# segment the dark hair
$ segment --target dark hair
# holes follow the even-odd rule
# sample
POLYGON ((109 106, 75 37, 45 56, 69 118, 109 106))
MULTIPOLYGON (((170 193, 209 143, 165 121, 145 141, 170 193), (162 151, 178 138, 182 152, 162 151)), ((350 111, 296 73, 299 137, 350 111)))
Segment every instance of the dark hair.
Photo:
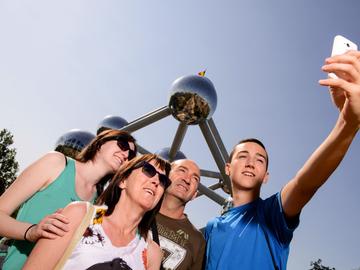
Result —
MULTIPOLYGON (((85 162, 94 160, 97 153, 100 149, 102 145, 109 141, 113 139, 116 140, 121 140, 134 143, 134 147, 135 154, 137 151, 137 147, 135 143, 136 142, 135 138, 131 136, 128 132, 119 130, 114 130, 110 129, 104 131, 100 133, 80 152, 75 158, 78 162, 85 162)), ((96 185, 97 193, 98 197, 103 192, 105 184, 115 175, 112 173, 107 175, 105 175, 96 185)))
POLYGON ((265 150, 266 154, 266 170, 268 169, 269 161, 269 159, 267 151, 263 143, 259 140, 255 138, 248 138, 240 141, 234 146, 230 154, 228 162, 231 162, 236 149, 237 145, 244 143, 250 142, 255 143, 259 145, 265 150))
MULTIPOLYGON (((164 160, 158 156, 154 154, 146 154, 141 156, 136 157, 127 163, 120 167, 110 182, 109 185, 96 201, 96 204, 100 205, 105 204, 108 208, 105 214, 107 216, 111 215, 114 209, 120 198, 122 190, 119 186, 121 182, 126 180, 132 172, 134 167, 138 164, 143 161, 150 162, 151 160, 155 160, 155 165, 159 167, 160 169, 165 171, 166 176, 169 176, 169 174, 171 167, 170 163, 164 160)), ((160 209, 163 198, 163 195, 159 202, 153 209, 146 212, 140 222, 138 228, 140 234, 146 241, 147 234, 156 215, 160 209)))

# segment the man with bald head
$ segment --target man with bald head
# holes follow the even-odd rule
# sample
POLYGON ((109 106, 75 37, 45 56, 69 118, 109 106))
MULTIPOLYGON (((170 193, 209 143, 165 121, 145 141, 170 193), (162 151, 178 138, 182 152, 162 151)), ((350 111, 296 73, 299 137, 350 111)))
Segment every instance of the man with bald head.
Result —
POLYGON ((180 270, 193 270, 202 269, 203 260, 205 249, 205 241, 200 231, 195 228, 189 220, 184 212, 187 203, 196 197, 198 185, 200 181, 200 170, 194 161, 186 159, 173 161, 169 177, 172 183, 166 191, 160 211, 156 217, 157 227, 159 235, 160 245, 164 252, 163 265, 163 269, 180 270))

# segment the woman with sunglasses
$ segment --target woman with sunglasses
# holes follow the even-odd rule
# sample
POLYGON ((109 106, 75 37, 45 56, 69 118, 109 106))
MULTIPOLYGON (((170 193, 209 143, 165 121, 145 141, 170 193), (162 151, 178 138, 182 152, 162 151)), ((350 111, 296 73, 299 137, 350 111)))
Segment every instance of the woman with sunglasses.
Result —
POLYGON ((94 201, 102 191, 105 184, 114 174, 122 164, 136 155, 135 139, 127 132, 115 130, 108 130, 101 133, 77 156, 76 160, 69 158, 58 152, 50 152, 26 168, 0 198, 0 235, 15 240, 9 249, 2 269, 20 270, 36 242, 40 238, 52 239, 63 236, 69 229, 69 219, 57 211, 73 201, 94 201), (10 216, 21 205, 16 219, 10 216))
POLYGON ((84 227, 80 229, 88 212, 88 205, 84 202, 72 203, 65 208, 63 212, 71 222, 69 224, 69 232, 64 236, 55 240, 40 238, 25 264, 23 269, 110 269, 159 270, 162 256, 160 248, 148 235, 150 227, 161 205, 164 192, 171 182, 168 178, 170 164, 152 153, 135 158, 119 169, 107 188, 98 199, 97 206, 84 227), (75 234, 79 234, 78 240, 72 241, 75 234))

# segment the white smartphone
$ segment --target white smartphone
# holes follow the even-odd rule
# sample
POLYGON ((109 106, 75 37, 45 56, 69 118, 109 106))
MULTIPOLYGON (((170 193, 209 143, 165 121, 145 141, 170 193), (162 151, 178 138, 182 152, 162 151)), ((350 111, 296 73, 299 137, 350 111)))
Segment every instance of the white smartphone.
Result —
MULTIPOLYGON (((357 50, 358 48, 358 47, 355 43, 344 37, 340 35, 336 35, 334 39, 333 44, 331 56, 340 55, 345 53, 350 50, 357 50)), ((329 77, 334 79, 339 78, 333 73, 329 73, 329 77)))

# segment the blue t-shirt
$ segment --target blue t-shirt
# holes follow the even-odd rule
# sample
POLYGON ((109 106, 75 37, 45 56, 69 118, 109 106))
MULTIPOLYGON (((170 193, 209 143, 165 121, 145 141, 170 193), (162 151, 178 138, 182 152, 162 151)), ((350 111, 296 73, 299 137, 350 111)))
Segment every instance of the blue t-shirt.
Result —
POLYGON ((298 217, 291 221, 291 225, 286 222, 283 212, 280 193, 277 193, 264 200, 260 198, 248 204, 237 207, 231 209, 223 215, 214 219, 207 224, 205 232, 205 238, 207 242, 206 259, 206 270, 212 270, 219 269, 224 270, 228 269, 255 270, 272 270, 277 269, 282 270, 286 269, 286 265, 289 252, 289 245, 293 235, 293 232, 300 222, 298 217), (273 267, 275 262, 277 268, 273 267))

